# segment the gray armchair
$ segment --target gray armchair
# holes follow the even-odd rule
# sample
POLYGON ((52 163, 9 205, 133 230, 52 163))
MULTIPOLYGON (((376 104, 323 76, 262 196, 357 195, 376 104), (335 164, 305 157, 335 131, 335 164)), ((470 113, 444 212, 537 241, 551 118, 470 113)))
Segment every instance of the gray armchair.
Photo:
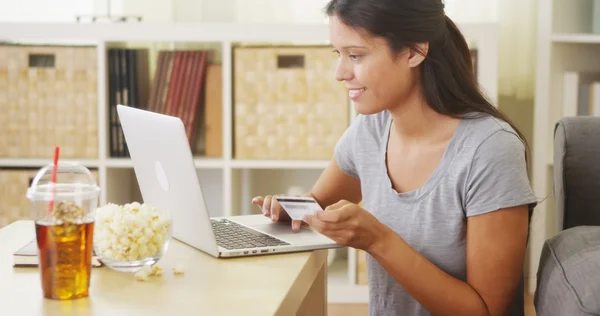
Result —
POLYGON ((558 234, 545 242, 540 259, 537 275, 537 287, 534 300, 537 315, 600 315, 600 117, 579 116, 581 117, 565 117, 556 124, 554 132, 554 197, 556 204, 558 234))

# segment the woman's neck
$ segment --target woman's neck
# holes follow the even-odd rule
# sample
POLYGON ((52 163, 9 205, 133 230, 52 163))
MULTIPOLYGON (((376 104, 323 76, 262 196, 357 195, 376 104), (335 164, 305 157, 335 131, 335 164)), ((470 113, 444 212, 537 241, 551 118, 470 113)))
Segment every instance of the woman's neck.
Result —
POLYGON ((458 120, 435 112, 427 103, 420 91, 414 91, 402 104, 389 110, 393 120, 392 132, 401 140, 404 142, 412 143, 416 142, 421 143, 435 143, 446 140, 452 135, 457 124, 458 120))

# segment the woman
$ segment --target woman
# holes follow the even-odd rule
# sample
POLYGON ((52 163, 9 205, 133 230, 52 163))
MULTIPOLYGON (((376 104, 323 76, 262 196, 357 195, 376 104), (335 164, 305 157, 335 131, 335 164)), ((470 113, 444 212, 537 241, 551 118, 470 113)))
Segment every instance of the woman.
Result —
MULTIPOLYGON (((311 227, 338 242, 367 252, 371 315, 523 315, 523 271, 530 215, 537 201, 528 181, 526 162, 526 143, 516 130, 479 91, 471 65, 470 54, 465 40, 453 22, 444 13, 444 4, 439 0, 332 0, 325 9, 330 17, 330 40, 340 58, 334 76, 345 83, 359 115, 336 145, 334 158, 309 193, 326 211, 304 218, 311 227)), ((274 221, 289 219, 269 195, 252 199, 274 221)), ((298 230, 301 223, 294 221, 291 228, 298 230)))

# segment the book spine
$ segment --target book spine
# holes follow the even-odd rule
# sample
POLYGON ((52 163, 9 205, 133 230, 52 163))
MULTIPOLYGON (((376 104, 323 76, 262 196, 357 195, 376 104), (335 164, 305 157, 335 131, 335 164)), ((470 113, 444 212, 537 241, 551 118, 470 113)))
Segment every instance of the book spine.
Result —
POLYGON ((191 107, 189 111, 189 115, 188 123, 191 129, 187 130, 188 134, 188 138, 190 142, 190 146, 194 146, 195 142, 196 133, 195 133, 200 102, 203 95, 203 87, 205 86, 204 81, 206 76, 206 72, 208 61, 208 55, 206 51, 200 51, 199 54, 199 62, 196 69, 197 78, 193 87, 194 91, 193 98, 191 102, 191 107))

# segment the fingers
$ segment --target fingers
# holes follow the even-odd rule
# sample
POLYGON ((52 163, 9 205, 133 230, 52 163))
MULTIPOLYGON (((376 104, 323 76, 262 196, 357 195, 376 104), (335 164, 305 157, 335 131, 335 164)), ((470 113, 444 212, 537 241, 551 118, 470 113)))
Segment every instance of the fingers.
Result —
POLYGON ((270 218, 275 222, 281 219, 286 219, 285 212, 280 211, 282 208, 275 198, 271 194, 264 197, 258 196, 252 199, 252 204, 256 205, 260 208, 263 215, 270 218))
POLYGON ((338 208, 329 209, 329 206, 325 211, 317 212, 316 216, 322 221, 327 222, 342 222, 350 219, 357 210, 357 205, 350 203, 343 203, 337 202, 339 203, 333 204, 338 206, 338 208))
MULTIPOLYGON (((280 221, 282 220, 286 221, 290 220, 289 215, 285 212, 279 203, 275 198, 275 196, 269 195, 264 197, 260 196, 252 198, 252 204, 256 205, 260 208, 263 215, 270 218, 274 222, 280 221)), ((302 221, 298 220, 296 221, 292 221, 292 230, 299 231, 302 221)), ((276 196, 286 196, 284 194, 276 196)))
POLYGON ((304 219, 309 225, 311 227, 320 233, 327 236, 333 236, 337 234, 341 231, 347 230, 345 223, 335 223, 322 221, 317 215, 305 215, 304 219))
POLYGON ((272 197, 271 195, 267 195, 264 200, 263 203, 263 214, 268 217, 271 217, 271 209, 272 197))
POLYGON ((351 203, 345 200, 341 200, 337 202, 326 207, 325 210, 326 211, 335 210, 340 208, 345 205, 349 204, 351 203))
POLYGON ((314 215, 309 215, 304 218, 310 225, 314 230, 336 242, 341 245, 350 245, 355 238, 355 231, 346 227, 346 222, 338 223, 323 222, 314 215))
POLYGON ((262 214, 266 216, 267 217, 271 217, 271 212, 270 214, 272 196, 267 196, 263 197, 261 196, 257 196, 252 199, 252 203, 253 205, 257 205, 261 210, 262 214))
POLYGON ((273 222, 275 222, 279 220, 280 215, 281 207, 279 203, 276 199, 272 198, 270 205, 270 215, 273 222))
POLYGON ((264 200, 265 199, 261 196, 257 196, 252 199, 252 203, 253 205, 257 205, 261 210, 262 212, 262 207, 264 200))
POLYGON ((266 199, 261 196, 257 196, 252 199, 252 204, 255 205, 260 208, 262 214, 266 216, 267 216, 265 213, 265 208, 264 210, 263 205, 265 200, 266 199))
POLYGON ((295 231, 299 231, 301 226, 302 222, 301 220, 292 220, 292 230, 295 231))

